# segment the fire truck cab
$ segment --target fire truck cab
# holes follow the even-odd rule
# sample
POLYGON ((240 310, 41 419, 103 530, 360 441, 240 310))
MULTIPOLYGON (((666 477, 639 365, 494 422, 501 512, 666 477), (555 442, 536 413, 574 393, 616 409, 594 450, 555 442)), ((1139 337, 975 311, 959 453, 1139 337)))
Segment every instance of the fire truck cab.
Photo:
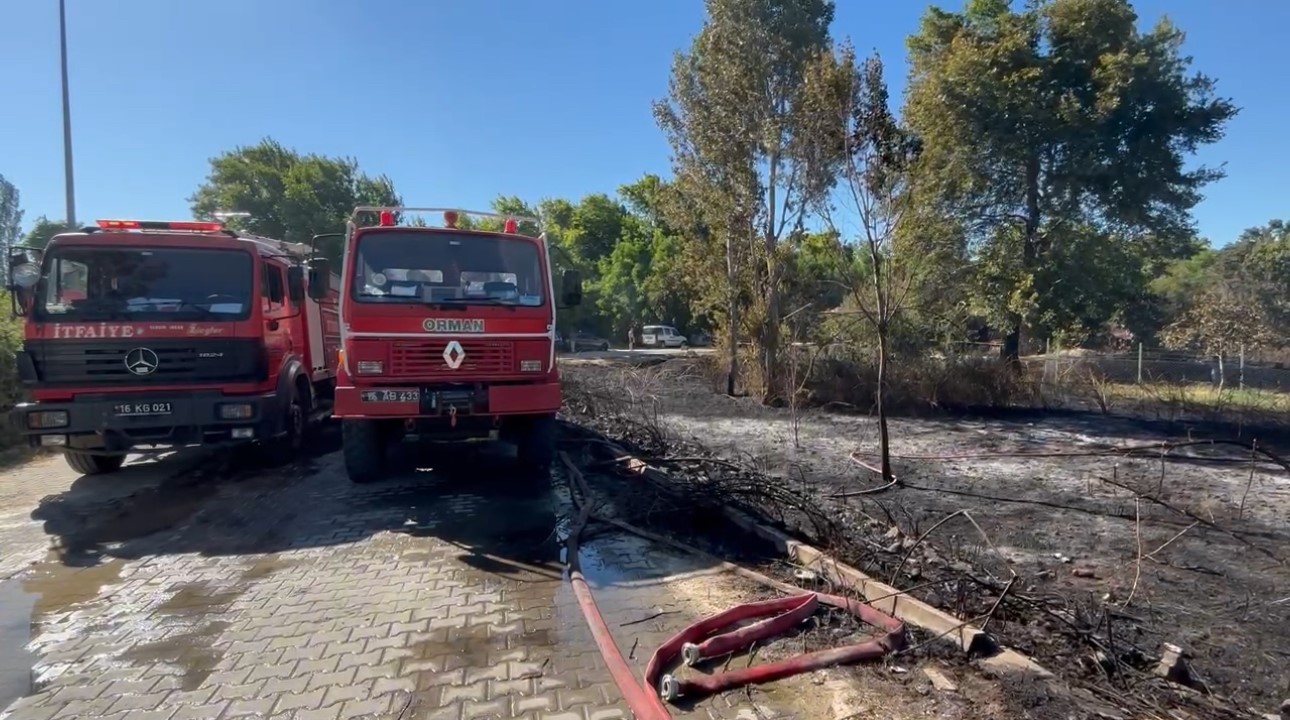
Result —
POLYGON ((327 416, 332 404, 340 332, 335 299, 317 291, 330 283, 311 268, 308 247, 232 232, 219 223, 101 220, 94 226, 56 236, 43 251, 15 248, 10 257, 10 288, 16 314, 26 315, 24 347, 15 360, 29 399, 13 409, 13 421, 32 446, 62 449, 71 468, 88 475, 116 471, 132 449, 262 441, 283 460, 299 449, 309 423, 327 416))
MULTIPOLYGON (((558 306, 546 235, 520 230, 539 227, 537 220, 442 208, 358 207, 351 218, 345 238, 340 307, 342 347, 335 398, 335 415, 342 420, 343 452, 348 476, 356 483, 374 482, 386 475, 389 446, 402 441, 451 442, 496 438, 515 445, 520 464, 539 471, 549 467, 554 455, 556 414, 563 402, 554 341, 558 306), (442 217, 442 226, 400 224, 402 217, 442 217)), ((581 303, 581 276, 573 269, 562 276, 560 304, 567 307, 581 303)))

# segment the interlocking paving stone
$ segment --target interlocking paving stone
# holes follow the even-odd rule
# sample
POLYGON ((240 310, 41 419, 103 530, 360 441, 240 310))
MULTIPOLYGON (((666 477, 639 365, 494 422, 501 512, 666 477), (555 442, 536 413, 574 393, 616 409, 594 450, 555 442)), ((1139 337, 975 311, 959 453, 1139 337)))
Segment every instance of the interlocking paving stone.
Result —
MULTIPOLYGON (((561 572, 558 530, 570 513, 566 493, 552 491, 551 484, 475 470, 464 475, 415 473, 366 487, 349 484, 336 454, 320 457, 312 473, 266 473, 250 480, 213 481, 181 523, 137 536, 123 530, 95 547, 93 566, 119 562, 114 580, 71 607, 46 608, 37 620, 37 674, 56 663, 64 669, 0 714, 10 720, 41 720, 54 717, 229 718, 246 715, 288 718, 466 718, 629 719, 561 572)), ((589 544, 586 568, 611 627, 649 615, 669 599, 664 584, 616 584, 619 580, 655 580, 697 565, 634 538, 609 536, 589 544)), ((619 637, 624 649, 637 644, 633 662, 642 667, 650 649, 696 615, 679 612, 657 621, 625 628, 619 637)), ((60 465, 40 465, 33 481, 80 515, 93 514, 96 498, 88 489, 67 500, 69 481, 60 465)), ((734 695, 731 702, 713 706, 699 717, 735 717, 743 699, 734 695)), ((129 508, 131 497, 105 488, 99 505, 129 508)))

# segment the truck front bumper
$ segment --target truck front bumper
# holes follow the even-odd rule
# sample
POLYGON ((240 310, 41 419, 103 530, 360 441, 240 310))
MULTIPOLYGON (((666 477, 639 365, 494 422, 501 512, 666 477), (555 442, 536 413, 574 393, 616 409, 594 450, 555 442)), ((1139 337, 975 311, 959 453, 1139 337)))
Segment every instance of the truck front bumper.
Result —
POLYGON ((65 402, 41 402, 21 403, 11 411, 11 421, 32 446, 65 447, 74 449, 122 452, 139 445, 179 446, 212 444, 268 438, 278 433, 281 420, 278 398, 273 393, 247 396, 227 396, 217 392, 183 394, 159 393, 109 395, 101 394, 65 402))
POLYGON ((335 391, 334 416, 339 418, 376 419, 444 418, 455 416, 462 421, 471 416, 482 417, 553 414, 559 410, 562 402, 561 385, 557 383, 524 383, 491 385, 471 388, 390 382, 385 384, 358 387, 338 386, 335 391))

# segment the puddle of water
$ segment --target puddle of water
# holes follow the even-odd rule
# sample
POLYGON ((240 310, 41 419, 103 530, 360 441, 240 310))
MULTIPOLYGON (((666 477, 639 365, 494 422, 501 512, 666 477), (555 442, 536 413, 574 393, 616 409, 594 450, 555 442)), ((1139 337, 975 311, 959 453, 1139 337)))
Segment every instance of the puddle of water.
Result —
POLYGON ((212 613, 218 612, 226 608, 245 591, 241 589, 217 589, 204 582, 183 583, 174 594, 157 608, 157 612, 164 615, 175 617, 200 618, 212 613))
POLYGON ((264 556, 255 561, 252 566, 243 571, 241 579, 245 581, 253 581, 265 578, 281 570, 288 569, 297 565, 299 561, 288 559, 282 559, 276 553, 264 556))
POLYGON ((51 552, 46 561, 22 575, 0 583, 0 710, 34 690, 34 667, 38 659, 37 653, 28 649, 29 644, 40 634, 42 624, 50 617, 79 607, 95 599, 103 589, 119 580, 123 562, 115 560, 88 567, 79 567, 62 564, 59 554, 51 552))
POLYGON ((224 654, 212 648, 214 642, 231 624, 223 621, 216 621, 165 639, 132 647, 119 656, 121 660, 132 664, 153 665, 163 663, 181 669, 181 689, 187 692, 198 689, 214 669, 224 654))
POLYGON ((47 561, 33 568, 31 572, 22 577, 23 589, 37 598, 30 617, 32 623, 38 626, 41 619, 53 614, 66 611, 95 599, 105 586, 114 584, 119 580, 123 562, 119 560, 112 560, 88 567, 79 567, 63 564, 56 553, 50 553, 47 561))
POLYGON ((11 703, 31 692, 33 688, 32 670, 36 660, 35 654, 28 651, 26 647, 33 635, 32 618, 37 596, 26 591, 18 578, 0 582, 0 714, 11 703))
POLYGON ((480 624, 456 628, 449 628, 446 632, 446 640, 430 639, 420 641, 412 646, 413 660, 436 660, 451 656, 455 657, 467 667, 483 667, 488 665, 490 652, 506 648, 505 637, 490 637, 487 625, 480 624))

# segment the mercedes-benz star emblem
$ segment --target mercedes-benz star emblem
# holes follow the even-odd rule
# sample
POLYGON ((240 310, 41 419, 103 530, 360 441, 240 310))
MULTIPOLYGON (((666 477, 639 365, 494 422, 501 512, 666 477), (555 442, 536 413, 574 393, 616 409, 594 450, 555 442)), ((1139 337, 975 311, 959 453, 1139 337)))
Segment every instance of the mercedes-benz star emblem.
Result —
POLYGON ((143 376, 149 375, 156 371, 159 364, 159 358, 155 351, 148 348, 139 347, 129 350, 126 354, 124 361, 127 370, 134 375, 143 376))

